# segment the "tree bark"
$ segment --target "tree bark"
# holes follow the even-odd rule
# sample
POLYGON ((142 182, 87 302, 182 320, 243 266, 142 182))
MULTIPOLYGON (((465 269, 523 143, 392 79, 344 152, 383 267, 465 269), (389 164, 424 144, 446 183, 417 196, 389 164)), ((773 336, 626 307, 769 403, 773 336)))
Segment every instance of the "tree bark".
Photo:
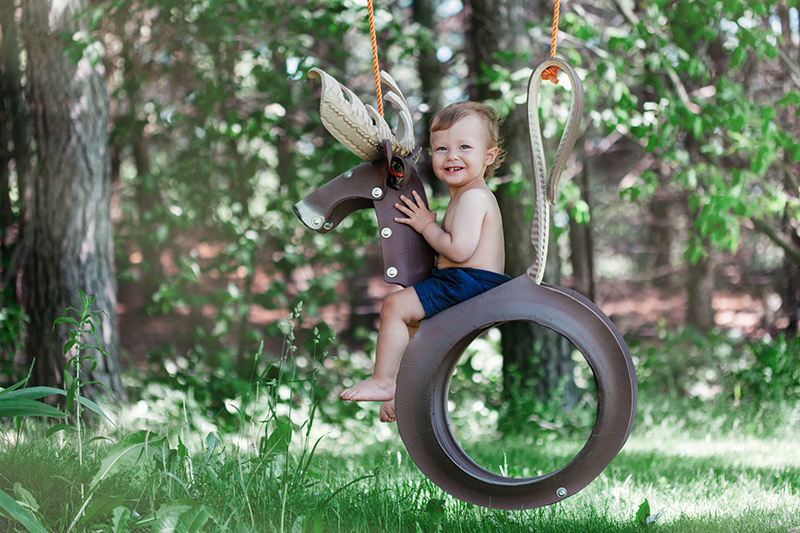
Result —
POLYGON ((35 359, 34 378, 37 384, 62 386, 65 361, 62 348, 68 337, 66 325, 53 326, 54 320, 62 315, 67 307, 81 308, 80 289, 86 294, 96 296, 95 309, 103 311, 101 338, 109 358, 96 353, 97 366, 88 377, 118 392, 122 392, 117 345, 117 303, 113 261, 112 229, 110 215, 110 176, 107 152, 108 136, 108 99, 102 73, 85 57, 74 63, 66 51, 62 35, 87 30, 86 23, 80 16, 88 6, 87 0, 67 0, 60 2, 45 0, 23 0, 23 34, 28 60, 27 92, 36 144, 36 163, 32 173, 31 194, 26 230, 32 246, 24 271, 27 305, 30 321, 27 348, 28 358, 35 359))
POLYGON ((19 213, 14 213, 10 194, 12 160, 17 188, 24 201, 29 167, 28 138, 28 127, 23 95, 19 57, 20 48, 13 3, 5 3, 0 9, 0 198, 0 256, 3 270, 0 274, 0 284, 9 287, 16 287, 17 267, 24 243, 20 239, 24 206, 20 200, 19 213), (11 226, 16 226, 14 244, 11 243, 11 226))
MULTIPOLYGON (((12 103, 19 94, 19 82, 17 61, 18 53, 16 38, 16 25, 14 19, 13 3, 3 3, 0 9, 0 269, 0 276, 4 274, 7 267, 6 244, 6 236, 14 218, 11 206, 10 191, 10 164, 12 157, 11 151, 13 145, 11 138, 13 129, 12 120, 12 103)), ((0 283, 4 278, 0 277, 0 283)))
POLYGON ((15 15, 16 7, 13 2, 5 2, 0 7, 0 305, 6 312, 4 321, 0 326, 0 333, 5 341, 0 347, 0 372, 14 380, 25 332, 25 328, 18 291, 18 282, 20 278, 20 265, 25 256, 26 245, 22 237, 24 226, 24 201, 29 167, 28 140, 28 127, 23 95, 19 37, 15 15), (12 199, 11 188, 14 184, 19 195, 18 199, 12 199))
POLYGON ((673 238, 673 221, 670 215, 671 196, 666 184, 666 177, 659 172, 660 185, 654 192, 649 204, 650 218, 648 222, 650 245, 653 251, 651 256, 653 264, 647 265, 654 272, 653 285, 662 288, 667 288, 672 285, 671 264, 671 253, 673 238))
MULTIPOLYGON (((686 320, 688 325, 704 333, 708 333, 714 326, 713 296, 714 282, 714 274, 712 262, 708 257, 700 256, 696 263, 688 265, 686 286, 687 290, 687 307, 686 320)), ((693 223, 696 213, 690 211, 690 216, 693 223)), ((706 251, 711 248, 705 241, 703 247, 706 251)))
MULTIPOLYGON (((442 66, 437 57, 436 28, 436 17, 432 0, 414 0, 412 13, 413 19, 421 28, 417 37, 418 61, 418 70, 422 91, 421 95, 422 101, 427 106, 427 110, 422 114, 423 118, 417 125, 416 131, 417 145, 428 146, 429 126, 430 120, 442 105, 442 81, 443 77, 442 66)), ((442 194, 446 193, 447 188, 433 173, 431 160, 427 150, 423 150, 417 167, 423 181, 429 184, 435 193, 442 194)))
MULTIPOLYGON (((566 378, 568 391, 574 390, 569 342, 552 331, 524 322, 510 322, 499 326, 502 336, 504 400, 507 404, 506 418, 510 421, 525 416, 526 405, 519 403, 530 399, 526 391, 533 390, 532 383, 536 383, 535 390, 540 399, 548 400, 566 378)), ((516 52, 519 58, 524 58, 534 44, 529 38, 527 24, 532 20, 550 20, 549 6, 535 6, 520 0, 469 0, 470 20, 468 57, 470 62, 472 86, 471 98, 482 101, 496 96, 487 86, 476 82, 483 65, 491 65, 497 52, 516 52)), ((527 128, 527 111, 525 105, 519 105, 512 109, 502 126, 508 164, 500 174, 511 174, 511 165, 521 165, 523 180, 522 187, 513 180, 498 186, 496 194, 503 216, 506 262, 506 272, 513 277, 524 274, 533 259, 530 241, 530 219, 527 213, 533 194, 531 184, 533 174, 527 128)), ((561 280, 560 264, 556 246, 552 242, 545 272, 545 282, 559 284, 561 280)), ((529 65, 518 59, 504 65, 512 71, 529 65)), ((563 405, 574 405, 574 395, 568 392, 563 405)), ((542 51, 540 57, 544 58, 547 54, 542 51)))
POLYGON ((573 277, 572 288, 573 288, 594 302, 595 296, 594 261, 594 241, 592 233, 592 200, 589 192, 588 173, 585 165, 575 178, 581 192, 581 199, 587 204, 589 212, 589 224, 580 224, 571 216, 569 223, 569 236, 571 251, 571 263, 573 270, 573 277))

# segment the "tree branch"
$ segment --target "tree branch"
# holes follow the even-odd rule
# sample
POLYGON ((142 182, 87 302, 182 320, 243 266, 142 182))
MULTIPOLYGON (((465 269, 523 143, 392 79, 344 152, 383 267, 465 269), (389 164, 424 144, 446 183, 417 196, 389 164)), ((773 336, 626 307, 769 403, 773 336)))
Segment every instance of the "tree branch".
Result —
POLYGON ((800 250, 794 247, 790 240, 762 220, 752 217, 750 219, 754 226, 754 228, 765 235, 777 245, 784 250, 786 257, 799 266, 800 266, 800 250))
MULTIPOLYGON (((670 65, 665 68, 667 75, 672 83, 679 98, 688 111, 696 115, 702 111, 701 107, 697 104, 691 101, 689 94, 679 76, 670 65)), ((640 20, 631 8, 624 4, 623 0, 612 0, 619 11, 631 25, 638 25, 640 20)), ((667 35, 658 29, 654 29, 654 33, 666 39, 670 39, 667 35)))
POLYGON ((777 47, 777 52, 779 57, 785 65, 790 72, 790 76, 789 77, 798 88, 800 88, 800 68, 793 61, 784 51, 777 47))

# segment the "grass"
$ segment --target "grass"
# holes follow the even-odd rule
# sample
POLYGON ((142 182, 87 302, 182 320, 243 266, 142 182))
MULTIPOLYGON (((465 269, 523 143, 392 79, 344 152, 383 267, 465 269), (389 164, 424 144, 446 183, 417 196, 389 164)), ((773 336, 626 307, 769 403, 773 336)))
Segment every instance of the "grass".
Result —
MULTIPOLYGON (((800 439, 747 436, 736 432, 696 438, 683 431, 674 433, 660 426, 635 431, 624 449, 603 474, 577 495, 545 508, 519 512, 484 509, 452 499, 422 476, 408 457, 398 437, 359 448, 347 445, 349 435, 321 440, 308 469, 302 470, 299 459, 314 446, 296 433, 294 440, 257 453, 236 444, 244 435, 205 438, 198 448, 183 451, 180 433, 168 443, 151 434, 149 456, 129 457, 124 466, 105 478, 96 499, 109 507, 76 530, 97 531, 227 531, 290 532, 301 531, 384 532, 621 532, 785 532, 800 525, 800 455, 795 452, 800 439), (640 525, 636 512, 647 499, 653 515, 664 512, 652 525, 640 525), (126 526, 122 514, 129 513, 126 526)), ((78 480, 90 481, 115 448, 102 441, 93 441, 83 450, 88 460, 81 472, 71 435, 43 439, 44 425, 29 423, 20 440, 13 439, 15 432, 6 432, 0 448, 0 487, 26 505, 50 531, 64 531, 82 504, 78 480)), ((506 461, 521 469, 524 464, 547 468, 567 460, 575 451, 575 442, 552 440, 542 449, 531 436, 501 439, 506 461)), ((19 524, 0 518, 2 531, 25 531, 19 524)), ((495 461, 497 456, 492 450, 486 456, 495 461)), ((473 458, 484 461, 478 449, 473 458)), ((122 433, 134 434, 131 426, 122 433)))
MULTIPOLYGON (((681 435, 649 433, 633 435, 625 448, 602 475, 580 493, 558 504, 546 508, 522 512, 491 511, 461 503, 446 496, 425 482, 420 483, 416 500, 410 500, 404 512, 424 509, 426 500, 441 498, 446 500, 445 517, 450 521, 444 531, 645 531, 751 532, 766 531, 783 532, 800 525, 800 458, 795 452, 797 441, 749 438, 730 435, 712 439, 691 439, 681 435), (638 508, 647 499, 654 515, 663 508, 664 514, 651 526, 640 526, 636 517, 638 508), (494 524, 493 530, 483 528, 488 523, 494 524)), ((401 488, 416 477, 403 451, 397 458, 387 457, 385 465, 393 471, 396 485, 386 487, 389 492, 402 496, 401 488)), ((540 461, 529 440, 506 443, 508 455, 525 460, 535 464, 540 461)), ((574 451, 574 446, 566 446, 561 456, 566 460, 574 451)), ((389 531, 406 531, 400 527, 389 531)))
MULTIPOLYGON (((722 395, 712 401, 678 395, 673 389, 659 396, 659 384, 644 380, 634 430, 624 449, 598 478, 576 495, 548 507, 523 511, 502 511, 473 506, 450 497, 424 477, 406 454, 395 426, 377 423, 377 405, 359 409, 349 418, 345 405, 335 424, 321 420, 317 408, 343 406, 317 387, 317 373, 298 374, 290 342, 280 359, 267 365, 251 391, 223 402, 226 413, 210 413, 191 391, 177 390, 160 383, 129 382, 140 398, 129 406, 103 405, 115 426, 97 416, 94 426, 82 431, 53 431, 48 424, 24 417, 0 426, 0 531, 63 532, 78 531, 174 533, 207 532, 263 533, 550 532, 800 533, 800 407, 790 399, 764 402, 739 394, 729 406, 722 395)), ((457 408, 451 413, 470 456, 491 471, 529 477, 552 471, 568 462, 585 442, 586 418, 575 410, 564 418, 522 425, 520 435, 504 436, 493 433, 485 412, 457 408)))

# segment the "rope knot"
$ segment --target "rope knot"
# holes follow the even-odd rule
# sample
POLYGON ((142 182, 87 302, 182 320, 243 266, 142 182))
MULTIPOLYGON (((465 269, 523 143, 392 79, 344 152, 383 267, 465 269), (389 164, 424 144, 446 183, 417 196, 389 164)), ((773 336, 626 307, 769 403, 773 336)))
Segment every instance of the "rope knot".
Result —
POLYGON ((550 81, 555 84, 558 84, 558 66, 552 65, 544 70, 541 75, 542 79, 546 81, 550 81))

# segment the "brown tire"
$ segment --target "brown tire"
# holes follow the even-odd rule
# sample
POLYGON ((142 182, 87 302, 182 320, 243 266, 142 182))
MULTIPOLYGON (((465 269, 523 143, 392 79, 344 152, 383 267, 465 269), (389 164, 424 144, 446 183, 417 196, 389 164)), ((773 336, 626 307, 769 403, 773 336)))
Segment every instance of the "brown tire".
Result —
POLYGON ((636 378, 632 360, 620 333, 610 320, 595 304, 576 292, 560 287, 536 284, 526 274, 425 320, 405 351, 397 379, 396 412, 399 431, 410 456, 423 473, 442 489, 459 499, 474 504, 497 509, 528 509, 552 504, 576 493, 597 477, 621 450, 631 431, 637 400, 636 378), (450 427, 447 400, 450 378, 461 354, 477 336, 493 326, 510 321, 526 321, 546 327, 567 338, 584 356, 595 376, 598 398, 597 418, 592 433, 584 446, 570 462, 556 471, 534 478, 509 478, 490 472, 473 461, 460 447, 450 427))

